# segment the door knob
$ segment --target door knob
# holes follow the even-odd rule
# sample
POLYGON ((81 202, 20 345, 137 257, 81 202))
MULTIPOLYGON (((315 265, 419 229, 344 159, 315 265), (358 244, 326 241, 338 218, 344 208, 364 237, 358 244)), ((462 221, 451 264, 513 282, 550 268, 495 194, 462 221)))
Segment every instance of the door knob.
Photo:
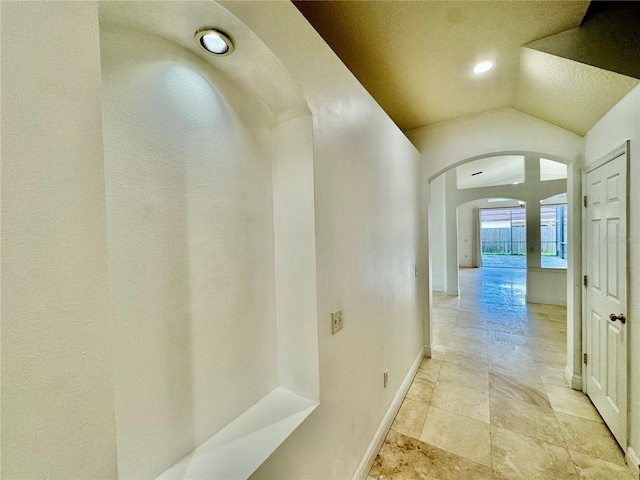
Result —
POLYGON ((613 313, 609 315, 609 319, 612 321, 614 321, 618 320, 623 324, 627 323, 626 322, 626 318, 623 313, 622 313, 617 316, 613 313))

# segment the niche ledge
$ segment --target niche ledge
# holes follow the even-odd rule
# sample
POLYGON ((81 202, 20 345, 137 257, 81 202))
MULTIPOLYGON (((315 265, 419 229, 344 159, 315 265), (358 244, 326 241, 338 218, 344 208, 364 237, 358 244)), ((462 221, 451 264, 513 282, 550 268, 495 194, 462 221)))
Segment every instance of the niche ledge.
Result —
POLYGON ((273 390, 220 431, 192 451, 158 477, 160 479, 247 479, 315 409, 320 403, 300 396, 288 389, 278 387, 273 390))

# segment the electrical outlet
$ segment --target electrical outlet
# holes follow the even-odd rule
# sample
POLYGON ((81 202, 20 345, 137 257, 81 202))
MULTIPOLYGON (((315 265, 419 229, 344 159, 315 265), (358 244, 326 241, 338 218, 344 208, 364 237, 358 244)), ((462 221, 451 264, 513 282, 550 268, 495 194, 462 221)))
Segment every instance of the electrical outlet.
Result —
POLYGON ((332 334, 336 333, 343 328, 344 317, 342 308, 341 308, 331 313, 332 329, 332 334))
POLYGON ((388 369, 385 369, 384 374, 384 388, 386 388, 388 384, 388 369))

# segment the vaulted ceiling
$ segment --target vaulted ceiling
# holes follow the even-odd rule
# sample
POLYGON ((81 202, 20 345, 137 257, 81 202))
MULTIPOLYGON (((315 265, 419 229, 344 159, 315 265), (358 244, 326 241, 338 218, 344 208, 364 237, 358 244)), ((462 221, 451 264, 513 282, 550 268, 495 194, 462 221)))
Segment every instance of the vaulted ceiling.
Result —
POLYGON ((298 1, 296 6, 399 127, 404 130, 509 106, 576 133, 582 135, 616 103, 638 83, 637 79, 557 56, 525 45, 580 27, 589 6, 589 1, 406 1, 388 0, 384 1, 298 1), (471 71, 476 62, 486 59, 495 60, 495 69, 481 75, 474 75, 471 71))

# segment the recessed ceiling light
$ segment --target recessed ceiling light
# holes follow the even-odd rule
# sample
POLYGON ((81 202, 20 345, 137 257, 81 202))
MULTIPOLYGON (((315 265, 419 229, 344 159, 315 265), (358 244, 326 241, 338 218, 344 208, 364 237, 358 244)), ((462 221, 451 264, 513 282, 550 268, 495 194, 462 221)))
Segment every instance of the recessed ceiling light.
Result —
POLYGON ((234 49, 233 43, 230 38, 221 32, 210 28, 198 30, 195 34, 195 39, 196 43, 209 52, 221 56, 226 56, 232 53, 234 49))
POLYGON ((492 69, 495 65, 495 62, 490 60, 486 60, 478 63, 474 66, 473 71, 474 74, 480 74, 485 73, 492 69))

